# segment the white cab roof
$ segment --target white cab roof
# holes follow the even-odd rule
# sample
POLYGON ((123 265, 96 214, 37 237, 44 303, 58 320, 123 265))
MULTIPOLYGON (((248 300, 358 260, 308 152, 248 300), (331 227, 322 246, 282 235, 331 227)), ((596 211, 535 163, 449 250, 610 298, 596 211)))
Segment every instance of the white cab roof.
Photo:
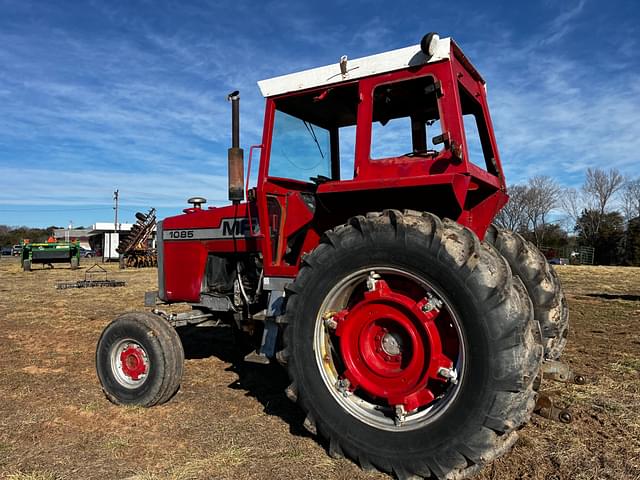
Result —
POLYGON ((342 76, 340 62, 333 64, 290 74, 259 81, 258 85, 264 98, 291 92, 317 87, 370 76, 377 74, 399 70, 407 67, 436 62, 450 58, 451 46, 451 38, 438 39, 434 55, 429 58, 422 52, 419 44, 352 60, 348 58, 346 68, 346 74, 342 76))

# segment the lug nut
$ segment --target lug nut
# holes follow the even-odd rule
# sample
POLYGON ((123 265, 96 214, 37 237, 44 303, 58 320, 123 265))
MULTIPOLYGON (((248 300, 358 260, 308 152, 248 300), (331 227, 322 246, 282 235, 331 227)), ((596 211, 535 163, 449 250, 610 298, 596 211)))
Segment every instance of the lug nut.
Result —
POLYGON ((346 379, 339 379, 336 383, 336 389, 346 398, 352 393, 348 390, 350 386, 351 385, 349 380, 345 378, 346 379))
POLYGON ((438 374, 442 377, 450 381, 454 385, 458 383, 458 377, 457 373, 454 369, 450 368, 440 367, 438 371, 438 374))
POLYGON ((338 324, 337 323, 333 318, 332 316, 331 318, 329 318, 325 319, 324 324, 328 329, 333 330, 337 329, 338 324))
POLYGON ((406 411, 403 404, 402 406, 401 404, 395 406, 395 415, 394 422, 396 426, 401 426, 404 421, 406 417, 406 411))

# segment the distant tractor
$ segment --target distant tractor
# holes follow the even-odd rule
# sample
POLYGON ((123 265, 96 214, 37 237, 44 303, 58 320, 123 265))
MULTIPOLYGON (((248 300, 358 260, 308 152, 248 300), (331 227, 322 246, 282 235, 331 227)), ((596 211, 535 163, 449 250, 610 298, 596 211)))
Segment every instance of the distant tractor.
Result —
POLYGON ((71 269, 78 269, 80 261, 80 245, 76 242, 48 242, 46 243, 25 243, 22 247, 22 266, 24 271, 31 271, 33 264, 40 264, 47 265, 52 268, 54 263, 68 263, 71 269))
POLYGON ((243 151, 239 146, 239 93, 232 93, 232 146, 229 150, 229 206, 204 208, 205 198, 193 197, 183 214, 158 221, 158 291, 147 294, 147 306, 188 302, 193 310, 173 315, 160 311, 123 314, 106 327, 97 345, 97 372, 107 397, 115 403, 151 406, 168 401, 178 390, 183 368, 184 349, 174 327, 214 320, 235 329, 238 349, 255 344, 244 360, 260 363, 276 360, 287 368, 291 383, 285 394, 306 412, 305 428, 325 438, 332 457, 347 456, 366 468, 375 468, 401 477, 463 478, 509 449, 534 409, 543 366, 560 357, 566 338, 569 317, 560 283, 542 254, 519 235, 497 229, 490 224, 508 198, 488 107, 484 80, 453 40, 430 33, 418 45, 309 70, 258 82, 266 101, 262 144, 250 148, 248 173, 255 150, 261 150, 256 187, 244 183, 243 151))

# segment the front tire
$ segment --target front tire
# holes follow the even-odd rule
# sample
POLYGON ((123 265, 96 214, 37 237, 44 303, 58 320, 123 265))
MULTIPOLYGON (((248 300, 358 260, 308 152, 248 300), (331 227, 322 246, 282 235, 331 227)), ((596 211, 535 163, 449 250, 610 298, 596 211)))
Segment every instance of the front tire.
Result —
POLYGON ((355 459, 364 468, 376 468, 402 478, 457 475, 459 479, 476 471, 485 463, 505 452, 517 438, 515 430, 528 420, 535 403, 534 383, 542 357, 531 305, 521 282, 512 276, 509 266, 493 247, 480 243, 474 233, 454 222, 426 213, 389 211, 352 218, 349 223, 327 232, 318 247, 305 258, 298 276, 290 288, 286 314, 288 322, 285 339, 291 385, 287 390, 288 397, 296 398, 307 414, 305 426, 328 440, 330 453, 355 459))
POLYGON ((175 329, 161 318, 150 313, 134 312, 121 315, 105 328, 98 342, 96 354, 96 367, 98 376, 105 394, 109 400, 116 404, 135 405, 148 407, 168 401, 178 390, 183 371, 184 353, 181 341, 175 329))

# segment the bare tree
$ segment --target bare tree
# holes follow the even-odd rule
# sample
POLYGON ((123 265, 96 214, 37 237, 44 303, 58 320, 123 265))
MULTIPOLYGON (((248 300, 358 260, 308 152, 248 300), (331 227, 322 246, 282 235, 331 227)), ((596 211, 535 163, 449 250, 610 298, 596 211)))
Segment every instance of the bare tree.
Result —
POLYGON ((497 225, 505 229, 516 232, 517 231, 522 232, 527 229, 528 219, 525 210, 525 199, 528 188, 524 185, 513 185, 508 188, 509 200, 496 217, 495 221, 497 225))
POLYGON ((626 182, 622 189, 622 206, 626 221, 628 222, 635 218, 640 217, 640 178, 626 182))
POLYGON ((615 195, 625 185, 625 179, 616 168, 606 171, 598 168, 594 169, 589 168, 586 173, 585 180, 580 190, 570 189, 563 196, 562 203, 565 210, 574 221, 577 229, 581 231, 584 238, 592 244, 596 241, 600 231, 602 222, 615 195))
POLYGON ((530 179, 524 199, 524 210, 534 236, 537 246, 540 247, 544 241, 545 227, 548 222, 548 217, 551 211, 558 205, 561 191, 559 185, 551 178, 547 176, 535 176, 530 179))
POLYGON ((588 168, 583 189, 589 198, 589 209, 597 211, 600 216, 604 214, 608 205, 614 194, 622 188, 625 182, 623 175, 616 169, 611 169, 607 172, 598 168, 594 169, 588 168))
POLYGON ((583 201, 584 193, 574 188, 567 188, 561 197, 561 204, 563 209, 573 222, 572 229, 577 225, 582 211, 585 207, 583 201))

